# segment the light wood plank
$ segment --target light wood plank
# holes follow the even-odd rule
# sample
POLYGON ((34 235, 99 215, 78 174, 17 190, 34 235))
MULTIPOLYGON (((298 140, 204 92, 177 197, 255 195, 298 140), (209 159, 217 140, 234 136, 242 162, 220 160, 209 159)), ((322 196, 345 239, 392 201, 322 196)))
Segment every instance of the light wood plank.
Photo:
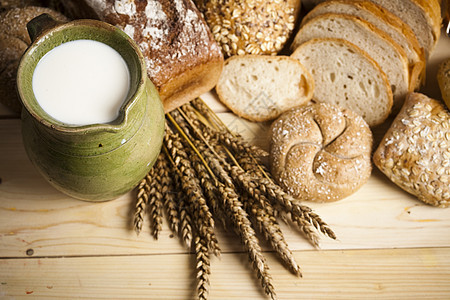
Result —
MULTIPOLYGON (((187 251, 177 238, 171 237, 171 232, 165 224, 161 237, 157 242, 149 234, 148 226, 144 226, 144 231, 138 238, 131 228, 131 219, 134 202, 134 193, 130 193, 116 200, 102 203, 89 203, 72 199, 57 191, 44 181, 28 160, 21 140, 19 120, 0 120, 0 176, 2 180, 0 187, 0 257, 26 257, 26 251, 31 248, 36 256, 141 254, 164 253, 186 253, 187 251)), ((398 188, 375 170, 368 183, 358 192, 344 200, 332 203, 306 203, 311 207, 334 229, 340 240, 322 239, 322 249, 353 249, 411 247, 450 247, 450 209, 444 209, 431 207, 418 201, 398 188)), ((295 228, 290 228, 282 224, 283 231, 292 250, 308 250, 312 248, 295 228)), ((242 251, 241 245, 236 240, 232 232, 226 233, 218 227, 219 244, 224 252, 242 251)))
MULTIPOLYGON (((288 272, 269 253, 268 260, 276 291, 280 299, 448 299, 450 295, 450 249, 446 248, 430 249, 315 251, 307 251, 295 252, 296 259, 302 266, 304 277, 298 278, 288 272)), ((75 257, 20 259, 0 259, 0 296, 4 299, 31 296, 35 299, 103 298, 108 299, 128 298, 165 299, 194 299, 195 285, 194 256, 184 254, 96 257, 75 257)), ((212 258, 210 299, 265 299, 244 254, 224 254, 220 260, 212 258)))

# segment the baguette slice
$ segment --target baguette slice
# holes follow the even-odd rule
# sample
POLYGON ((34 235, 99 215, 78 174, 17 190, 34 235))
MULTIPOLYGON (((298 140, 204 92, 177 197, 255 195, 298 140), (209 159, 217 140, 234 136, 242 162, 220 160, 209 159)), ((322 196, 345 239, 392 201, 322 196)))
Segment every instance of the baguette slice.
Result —
POLYGON ((440 35, 440 29, 442 21, 439 0, 369 0, 383 7, 399 17, 407 24, 409 25, 414 32, 421 46, 425 51, 426 56, 428 57, 435 47, 440 35))
POLYGON ((336 0, 331 0, 318 5, 303 18, 302 24, 319 15, 330 13, 337 13, 355 16, 360 18, 372 24, 390 36, 406 53, 411 68, 410 72, 411 76, 411 81, 410 85, 414 88, 419 88, 420 84, 424 82, 425 76, 425 54, 418 41, 414 33, 410 27, 398 17, 382 7, 372 2, 368 1, 336 0))
POLYGON ((349 41, 364 51, 377 62, 386 75, 391 86, 394 97, 394 109, 398 110, 401 106, 407 93, 410 91, 410 78, 408 61, 405 53, 401 47, 391 39, 388 35, 371 24, 357 17, 341 14, 330 14, 332 13, 318 16, 308 21, 301 27, 294 40, 294 48, 303 43, 311 39, 318 38, 341 38, 349 41))
POLYGON ((314 89, 314 82, 312 77, 305 67, 299 61, 287 56, 277 56, 277 57, 258 55, 243 55, 241 56, 232 56, 225 61, 224 68, 217 85, 216 90, 220 100, 231 110, 237 115, 246 119, 259 122, 271 120, 276 118, 283 112, 295 106, 301 105, 309 101, 312 97, 314 89))
POLYGON ((316 87, 314 91, 313 99, 319 102, 331 103, 351 110, 361 116, 372 127, 381 124, 389 116, 392 106, 392 92, 385 74, 374 60, 358 47, 344 39, 320 38, 322 39, 313 39, 300 45, 291 56, 301 62, 310 72, 314 78, 316 87))

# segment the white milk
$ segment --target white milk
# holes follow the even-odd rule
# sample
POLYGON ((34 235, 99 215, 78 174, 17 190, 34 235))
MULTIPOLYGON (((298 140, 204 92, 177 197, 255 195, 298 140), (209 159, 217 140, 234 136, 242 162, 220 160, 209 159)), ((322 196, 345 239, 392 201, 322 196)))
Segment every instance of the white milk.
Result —
POLYGON ((91 40, 75 40, 56 47, 47 53, 38 63, 33 75, 32 83, 33 91, 38 102, 42 109, 55 119, 64 123, 78 126, 92 124, 110 122, 117 118, 119 110, 125 99, 130 85, 130 74, 125 61, 118 52, 106 44, 91 40))

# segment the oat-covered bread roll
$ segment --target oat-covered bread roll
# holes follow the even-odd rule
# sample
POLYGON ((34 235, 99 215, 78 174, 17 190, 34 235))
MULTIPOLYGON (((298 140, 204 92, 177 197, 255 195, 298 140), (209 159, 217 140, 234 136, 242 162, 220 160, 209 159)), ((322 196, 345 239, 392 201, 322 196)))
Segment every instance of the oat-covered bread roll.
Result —
POLYGON ((283 114, 271 126, 270 161, 272 173, 277 183, 284 188, 286 192, 299 199, 320 202, 327 202, 339 200, 350 195, 359 189, 368 179, 371 173, 371 164, 372 134, 368 126, 362 118, 351 111, 334 105, 322 103, 315 103, 295 108, 283 114))
POLYGON ((406 191, 414 195, 424 202, 435 206, 446 207, 450 205, 450 188, 449 184, 450 172, 450 113, 441 102, 418 93, 412 93, 407 96, 406 102, 388 130, 373 156, 374 164, 392 181, 406 191))
POLYGON ((68 19, 60 13, 48 8, 32 6, 28 6, 23 8, 14 8, 0 13, 0 101, 17 113, 21 111, 21 105, 16 92, 16 76, 19 63, 21 57, 31 42, 27 31, 26 24, 32 19, 40 14, 47 13, 51 15, 59 21, 67 21, 68 19))
POLYGON ((225 56, 252 54, 256 54, 275 55, 281 50, 288 39, 295 25, 295 11, 298 10, 298 4, 293 1, 275 1, 255 0, 251 1, 241 0, 195 0, 198 7, 203 13, 208 24, 216 40, 221 46, 225 56))
POLYGON ((157 88, 164 106, 165 111, 169 111, 191 100, 212 89, 218 81, 223 65, 223 56, 202 15, 191 0, 149 0, 145 1, 133 0, 66 0, 60 2, 69 15, 75 18, 95 18, 117 26, 134 39, 139 46, 146 60, 148 75, 157 88))

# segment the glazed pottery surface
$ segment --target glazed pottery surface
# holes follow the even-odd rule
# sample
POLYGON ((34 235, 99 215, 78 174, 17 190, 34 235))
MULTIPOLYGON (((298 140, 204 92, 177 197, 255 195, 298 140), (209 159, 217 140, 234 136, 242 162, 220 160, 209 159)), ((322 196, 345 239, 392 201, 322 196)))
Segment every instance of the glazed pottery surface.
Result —
POLYGON ((29 22, 28 29, 33 42, 24 55, 19 66, 17 78, 18 92, 24 108, 22 112, 22 131, 24 143, 29 158, 46 179, 59 190, 75 198, 91 201, 104 201, 116 198, 131 190, 149 172, 161 149, 164 130, 164 111, 157 90, 148 78, 143 57, 137 46, 124 32, 109 24, 94 20, 78 20, 58 25, 49 15, 42 15, 29 22), (57 121, 50 116, 38 105, 32 89, 32 76, 38 62, 45 54, 62 43, 79 39, 88 39, 102 42, 112 47, 124 58, 130 72, 130 89, 126 99, 120 109, 118 118, 109 123, 75 126, 57 121))

